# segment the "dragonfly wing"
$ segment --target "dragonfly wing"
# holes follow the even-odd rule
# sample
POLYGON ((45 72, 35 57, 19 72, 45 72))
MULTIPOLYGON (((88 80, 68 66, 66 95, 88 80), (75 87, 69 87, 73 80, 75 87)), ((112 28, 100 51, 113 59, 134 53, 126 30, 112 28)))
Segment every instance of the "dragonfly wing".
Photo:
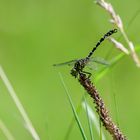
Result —
POLYGON ((74 65, 74 63, 78 60, 76 59, 74 60, 68 61, 63 63, 55 64, 52 65, 55 66, 62 66, 66 65, 70 66, 74 65))
POLYGON ((98 70, 98 66, 94 63, 88 63, 87 66, 90 70, 94 70, 97 71, 98 70))
POLYGON ((90 57, 90 62, 94 62, 108 66, 109 65, 111 64, 106 60, 102 58, 98 57, 92 57, 91 59, 90 57))

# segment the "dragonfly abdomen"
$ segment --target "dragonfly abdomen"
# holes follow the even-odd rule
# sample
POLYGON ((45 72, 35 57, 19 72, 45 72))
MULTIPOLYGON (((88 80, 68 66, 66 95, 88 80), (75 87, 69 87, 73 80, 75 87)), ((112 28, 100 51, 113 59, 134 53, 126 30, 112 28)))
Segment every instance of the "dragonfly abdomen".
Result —
POLYGON ((102 42, 108 37, 117 32, 117 29, 112 29, 114 30, 111 30, 104 35, 97 43, 96 45, 92 50, 87 57, 88 58, 90 58, 93 53, 102 42))

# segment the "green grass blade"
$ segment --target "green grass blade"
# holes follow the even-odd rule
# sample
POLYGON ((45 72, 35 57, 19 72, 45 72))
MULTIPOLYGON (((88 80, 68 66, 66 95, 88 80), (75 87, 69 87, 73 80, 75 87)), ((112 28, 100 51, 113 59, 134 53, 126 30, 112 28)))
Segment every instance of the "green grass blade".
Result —
MULTIPOLYGON (((64 140, 69 140, 69 137, 73 129, 75 123, 75 119, 74 116, 70 122, 68 129, 65 135, 64 140)), ((81 104, 82 100, 81 99, 80 103, 79 103, 77 108, 76 109, 77 114, 79 114, 81 110, 81 104)))
POLYGON ((67 96, 72 109, 74 117, 77 123, 82 136, 83 140, 87 140, 87 137, 86 136, 83 128, 80 121, 75 108, 73 104, 72 100, 69 93, 64 81, 62 76, 60 72, 59 75, 63 86, 65 90, 65 92, 67 96))
MULTIPOLYGON (((116 87, 116 83, 113 76, 114 74, 111 69, 111 73, 110 71, 111 74, 110 85, 112 91, 113 101, 115 114, 116 118, 116 122, 119 128, 119 113, 118 108, 117 95, 118 95, 117 92, 116 87)), ((112 98, 112 97, 111 96, 111 98, 112 98)))
POLYGON ((100 135, 99 139, 102 140, 102 124, 100 119, 99 118, 100 130, 100 135))
MULTIPOLYGON (((90 121, 91 119, 92 125, 93 123, 95 127, 100 138, 100 130, 99 119, 97 118, 95 113, 92 109, 88 103, 87 104, 87 108, 89 115, 90 121)), ((104 133, 102 131, 102 140, 106 140, 104 133)), ((85 110, 86 108, 85 102, 82 102, 82 106, 83 106, 85 110)))
MULTIPOLYGON (((120 54, 119 54, 114 58, 111 60, 110 65, 109 67, 106 67, 100 70, 99 74, 95 77, 95 81, 97 82, 98 81, 110 71, 122 58, 126 56, 126 54, 122 53, 120 54)), ((140 46, 137 46, 135 49, 136 52, 139 52, 140 50, 140 46)), ((129 54, 130 56, 130 53, 129 54)))
POLYGON ((89 129, 90 133, 90 136, 91 140, 94 140, 92 127, 91 120, 89 116, 89 110, 88 110, 86 96, 85 97, 86 92, 84 95, 85 108, 87 116, 89 129))
POLYGON ((116 56, 116 57, 111 60, 111 62, 110 67, 107 67, 100 70, 99 74, 95 77, 95 81, 99 81, 103 76, 107 74, 110 70, 111 69, 117 64, 118 61, 119 63, 119 59, 120 60, 126 55, 122 53, 116 56))

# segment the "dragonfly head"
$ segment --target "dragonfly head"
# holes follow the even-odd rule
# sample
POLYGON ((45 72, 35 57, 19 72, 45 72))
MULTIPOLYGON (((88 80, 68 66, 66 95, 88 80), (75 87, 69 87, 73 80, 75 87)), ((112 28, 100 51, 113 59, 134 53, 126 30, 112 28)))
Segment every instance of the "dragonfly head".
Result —
POLYGON ((84 67, 85 64, 84 63, 83 59, 81 59, 77 61, 74 65, 73 69, 71 71, 71 75, 75 77, 76 78, 80 72, 81 72, 84 67))
POLYGON ((74 67, 71 71, 71 75, 75 77, 75 79, 78 75, 78 72, 74 67))

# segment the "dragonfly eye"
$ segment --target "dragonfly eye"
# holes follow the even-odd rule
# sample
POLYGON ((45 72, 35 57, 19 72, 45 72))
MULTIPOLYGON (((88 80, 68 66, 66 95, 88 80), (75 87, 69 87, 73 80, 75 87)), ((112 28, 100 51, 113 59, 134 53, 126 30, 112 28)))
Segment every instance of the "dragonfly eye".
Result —
POLYGON ((71 70, 71 75, 75 77, 76 78, 78 74, 77 70, 74 68, 71 70))

